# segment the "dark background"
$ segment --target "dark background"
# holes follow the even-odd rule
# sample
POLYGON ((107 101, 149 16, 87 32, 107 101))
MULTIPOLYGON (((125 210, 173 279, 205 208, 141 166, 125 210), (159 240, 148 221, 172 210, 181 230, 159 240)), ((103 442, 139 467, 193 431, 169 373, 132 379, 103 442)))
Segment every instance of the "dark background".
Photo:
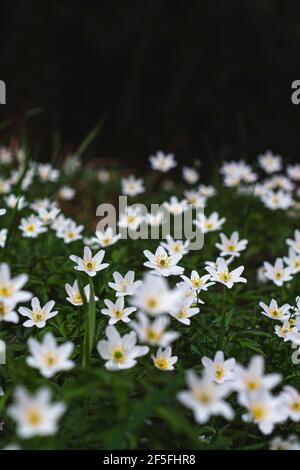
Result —
POLYGON ((95 156, 123 159, 124 165, 144 166, 150 153, 159 149, 173 151, 182 163, 192 162, 195 157, 204 160, 221 156, 237 158, 242 155, 252 158, 269 148, 295 159, 299 159, 300 149, 299 126, 300 120, 300 107, 291 104, 291 81, 300 78, 300 2, 281 0, 224 1, 176 0, 99 1, 93 0, 80 1, 2 0, 0 16, 0 79, 5 80, 7 87, 7 105, 0 106, 0 119, 14 118, 14 130, 23 113, 32 108, 42 106, 44 113, 30 120, 29 130, 32 141, 41 140, 44 159, 49 156, 53 134, 59 131, 66 151, 76 147, 87 133, 100 119, 105 117, 105 127, 90 151, 95 156))

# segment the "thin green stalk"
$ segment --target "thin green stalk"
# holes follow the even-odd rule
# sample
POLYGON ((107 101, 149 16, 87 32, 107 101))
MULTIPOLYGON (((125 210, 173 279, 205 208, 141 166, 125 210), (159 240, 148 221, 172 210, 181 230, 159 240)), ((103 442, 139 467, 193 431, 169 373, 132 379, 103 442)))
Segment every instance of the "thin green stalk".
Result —
POLYGON ((225 299, 226 287, 224 284, 222 287, 222 294, 221 313, 221 318, 219 334, 217 344, 217 350, 221 350, 222 349, 225 333, 225 318, 226 320, 225 313, 225 299))

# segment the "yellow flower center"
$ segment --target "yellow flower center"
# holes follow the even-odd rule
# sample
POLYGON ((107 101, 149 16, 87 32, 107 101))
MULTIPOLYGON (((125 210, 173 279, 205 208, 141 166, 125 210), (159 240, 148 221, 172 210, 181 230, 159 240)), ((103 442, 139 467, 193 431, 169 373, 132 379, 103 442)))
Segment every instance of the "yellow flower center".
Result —
POLYGON ((159 255, 155 257, 155 264, 158 266, 162 268, 168 267, 170 263, 170 259, 167 255, 163 254, 165 255, 159 255))
POLYGON ((96 263, 91 259, 87 260, 85 260, 84 263, 86 270, 91 271, 95 268, 96 263))
POLYGON ((198 400, 199 401, 204 404, 209 404, 212 400, 212 396, 206 391, 196 391, 196 397, 198 400))
POLYGON ((267 414, 267 410, 263 405, 257 404, 256 405, 252 405, 250 408, 251 414, 252 412, 253 418, 257 421, 262 421, 266 418, 267 414))
POLYGON ((163 357, 158 357, 155 359, 155 363, 158 368, 164 370, 168 369, 169 365, 169 360, 167 358, 163 357))
POLYGON ((112 356, 113 360, 117 362, 122 363, 124 362, 125 358, 124 351, 123 353, 122 349, 118 348, 113 351, 112 356))
POLYGON ((45 317, 45 313, 40 309, 40 310, 33 311, 32 316, 32 318, 34 322, 38 322, 42 321, 45 317))
POLYGON ((4 317, 9 311, 9 309, 5 303, 1 301, 0 302, 0 316, 4 317))
POLYGON ((162 333, 162 332, 155 331, 155 330, 150 327, 146 329, 146 335, 149 342, 157 342, 161 339, 162 333))
POLYGON ((270 309, 269 313, 271 314, 269 315, 275 318, 279 317, 280 315, 281 317, 281 313, 280 309, 274 308, 275 309, 270 309))
POLYGON ((290 409, 293 411, 300 412, 300 401, 298 398, 298 400, 293 402, 290 406, 290 409))
POLYGON ((276 272, 275 273, 275 278, 277 279, 281 279, 283 275, 282 271, 278 271, 276 272))
POLYGON ((246 382, 246 387, 247 385, 248 390, 252 391, 257 390, 260 384, 258 380, 253 379, 252 381, 251 379, 246 382))
POLYGON ((236 247, 234 246, 236 245, 230 244, 227 245, 227 250, 230 251, 234 251, 236 247))
POLYGON ((232 274, 228 271, 224 271, 219 273, 218 272, 218 276, 221 281, 225 282, 229 282, 232 278, 232 274))
POLYGON ((82 302, 82 298, 81 295, 79 291, 76 291, 73 295, 73 302, 76 304, 82 304, 83 300, 82 302))
POLYGON ((33 224, 29 224, 26 229, 28 231, 26 232, 30 232, 33 233, 35 230, 35 225, 33 224))
POLYGON ((204 225, 207 230, 212 230, 214 228, 214 224, 210 222, 206 222, 204 225))
POLYGON ((154 309, 157 308, 158 304, 158 302, 157 298, 153 297, 149 297, 151 298, 148 298, 146 302, 146 306, 150 309, 154 309))
POLYGON ((121 318, 123 316, 124 312, 124 310, 116 308, 114 308, 113 311, 115 317, 117 318, 121 318))
POLYGON ((136 219, 136 216, 132 215, 129 215, 127 218, 127 220, 128 224, 132 224, 136 219))
POLYGON ((50 367, 56 365, 58 361, 58 357, 53 352, 49 351, 44 355, 44 359, 46 366, 50 367))
POLYGON ((194 278, 191 280, 192 286, 198 288, 202 286, 203 285, 203 281, 198 277, 196 278, 194 278))
POLYGON ((39 411, 39 410, 34 407, 33 407, 29 409, 27 413, 27 419, 28 423, 32 426, 38 426, 40 425, 42 421, 42 417, 39 411))
POLYGON ((71 239, 75 237, 75 233, 71 231, 67 232, 68 239, 69 238, 71 239))
POLYGON ((0 285, 0 296, 3 297, 8 297, 12 296, 13 292, 13 288, 11 286, 7 285, 0 285))
POLYGON ((181 251, 181 247, 180 243, 177 243, 173 244, 173 248, 172 246, 173 251, 177 253, 181 251))
POLYGON ((221 364, 217 364, 213 367, 215 367, 215 378, 218 380, 224 379, 223 378, 225 374, 225 369, 221 364))

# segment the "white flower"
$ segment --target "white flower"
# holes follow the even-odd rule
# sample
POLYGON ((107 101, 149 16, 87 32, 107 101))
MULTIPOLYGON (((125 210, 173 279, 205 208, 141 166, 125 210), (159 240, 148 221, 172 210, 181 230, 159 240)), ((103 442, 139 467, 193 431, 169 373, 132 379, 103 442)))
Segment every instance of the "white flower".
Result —
POLYGON ((0 216, 5 215, 6 211, 7 212, 5 208, 0 208, 0 216))
POLYGON ((172 349, 171 347, 167 347, 164 351, 162 348, 159 348, 156 354, 156 356, 152 355, 151 357, 153 361, 156 368, 163 371, 170 371, 174 370, 174 365, 177 361, 178 359, 177 355, 172 357, 172 349))
POLYGON ((7 236, 7 229, 4 229, 0 230, 0 247, 2 247, 2 249, 5 245, 7 236))
POLYGON ((291 270, 283 265, 283 261, 281 258, 277 258, 273 267, 269 262, 264 262, 265 273, 265 277, 268 279, 273 281, 275 285, 280 286, 282 286, 284 282, 286 282, 292 280, 291 271, 291 270))
POLYGON ((219 218, 219 214, 217 212, 213 212, 209 217, 206 217, 206 215, 201 213, 197 215, 197 220, 194 221, 194 224, 200 229, 202 233, 206 233, 215 231, 220 230, 226 219, 224 218, 219 218))
POLYGON ((26 361, 29 366, 40 370, 39 371, 44 377, 49 378, 53 376, 58 372, 66 370, 69 370, 74 367, 74 362, 70 361, 69 357, 73 350, 74 346, 72 342, 67 342, 61 345, 57 345, 56 339, 51 332, 45 334, 42 343, 33 338, 29 338, 28 343, 30 354, 32 355, 27 357, 26 361))
POLYGON ((217 258, 216 269, 209 266, 205 268, 210 274, 213 281, 216 281, 224 285, 228 288, 232 288, 235 283, 245 283, 248 281, 244 278, 240 276, 244 270, 244 266, 241 266, 232 271, 229 271, 228 266, 223 258, 217 258))
POLYGON ((108 326, 105 331, 108 341, 102 340, 98 341, 97 349, 101 357, 106 360, 105 367, 109 370, 119 370, 132 368, 137 362, 135 358, 146 355, 149 351, 149 347, 145 346, 136 346, 137 336, 133 331, 121 337, 117 330, 114 326, 108 326))
POLYGON ((199 173, 197 172, 195 168, 183 167, 182 174, 183 179, 189 184, 194 184, 198 181, 199 177, 199 173))
POLYGON ((287 168, 287 173, 289 177, 290 178, 295 181, 300 181, 300 164, 296 164, 294 165, 288 165, 287 168))
POLYGON ((183 255, 187 253, 188 253, 188 249, 189 241, 175 240, 170 236, 172 235, 166 235, 166 244, 165 242, 161 242, 161 246, 167 250, 170 256, 171 255, 175 255, 179 254, 183 255))
POLYGON ((147 343, 152 346, 160 346, 164 348, 170 345, 173 341, 179 337, 179 333, 171 331, 165 331, 170 322, 169 318, 163 315, 161 315, 151 322, 147 316, 144 313, 140 312, 137 315, 139 322, 132 321, 130 325, 134 331, 138 334, 139 340, 144 343, 147 343))
POLYGON ((176 162, 173 154, 164 154, 163 152, 159 151, 154 156, 150 156, 149 159, 151 166, 151 168, 165 173, 176 166, 177 164, 176 162))
POLYGON ((184 195, 186 199, 189 204, 196 208, 203 207, 204 207, 205 203, 205 197, 201 195, 198 191, 192 190, 193 191, 189 190, 191 191, 186 191, 185 190, 184 195))
POLYGON ((300 340, 300 336, 297 330, 299 328, 297 328, 295 319, 289 318, 291 319, 285 320, 283 321, 282 325, 275 325, 275 334, 279 337, 284 339, 284 341, 289 341, 289 340, 293 341, 293 340, 297 341, 298 337, 300 340), (290 332, 291 333, 295 333, 297 334, 296 338, 289 337, 290 332))
POLYGON ((205 356, 200 360, 205 368, 205 373, 213 379, 216 382, 220 384, 228 381, 232 381, 235 377, 235 359, 231 358, 224 361, 224 355, 223 351, 217 351, 213 360, 205 356))
POLYGON ((109 287, 110 287, 116 291, 116 296, 119 297, 119 296, 134 295, 139 287, 142 285, 142 281, 134 281, 135 275, 134 271, 128 271, 124 277, 118 272, 113 272, 113 276, 115 283, 110 282, 108 283, 109 287))
POLYGON ((73 221, 68 221, 68 223, 63 227, 57 231, 57 237, 65 240, 63 241, 67 244, 77 240, 82 239, 82 237, 81 233, 84 227, 81 225, 77 226, 75 222, 73 221))
POLYGON ((193 307, 194 301, 194 299, 190 297, 184 297, 179 304, 175 306, 170 308, 169 312, 171 316, 180 322, 186 325, 190 325, 191 321, 190 318, 200 312, 200 309, 197 307, 193 307))
POLYGON ((245 393, 253 392, 262 389, 270 390, 276 386, 280 382, 281 378, 280 374, 275 373, 264 375, 264 360, 262 356, 256 355, 251 358, 248 368, 244 367, 239 364, 236 364, 235 371, 235 386, 240 393, 241 391, 240 400, 243 405, 245 393))
POLYGON ((58 314, 58 311, 52 311, 55 304, 54 300, 48 301, 42 308, 39 300, 37 297, 34 297, 31 302, 32 309, 25 307, 19 307, 18 312, 22 315, 29 318, 29 320, 26 320, 22 326, 29 327, 35 326, 39 328, 43 328, 46 324, 46 321, 58 314))
POLYGON ((227 256, 235 256, 239 257, 240 256, 240 252, 246 249, 248 242, 248 240, 244 239, 243 240, 239 240, 239 233, 236 231, 231 234, 230 238, 228 238, 224 233, 220 233, 221 243, 216 243, 216 247, 221 251, 220 256, 224 257, 227 256))
POLYGON ((140 207, 139 207, 130 206, 126 208, 125 212, 121 213, 119 218, 118 225, 121 228, 126 228, 132 230, 137 230, 141 223, 143 222, 144 218, 142 217, 140 207))
POLYGON ((144 277, 142 284, 138 289, 131 300, 131 304, 151 315, 157 315, 168 312, 172 307, 178 303, 181 297, 181 293, 178 289, 170 290, 167 282, 164 278, 152 275, 148 273, 144 277))
MULTIPOLYGON (((65 299, 70 303, 75 306, 81 306, 85 303, 84 302, 80 293, 80 292, 77 280, 75 280, 72 287, 70 284, 66 283, 65 285, 65 289, 68 295, 69 296, 65 299)), ((90 286, 89 284, 84 287, 84 292, 86 299, 88 303, 90 299, 90 286)), ((95 301, 100 300, 95 295, 94 299, 95 301)))
POLYGON ((277 192, 271 191, 269 191, 263 194, 261 198, 262 201, 266 207, 273 210, 280 209, 287 209, 293 206, 294 202, 290 194, 282 190, 278 190, 277 192))
POLYGON ((31 395, 22 387, 18 387, 15 392, 14 397, 15 400, 13 405, 9 406, 7 411, 10 416, 17 424, 17 431, 20 437, 25 438, 30 438, 34 436, 43 436, 52 435, 56 433, 58 429, 58 421, 65 411, 66 409, 65 405, 59 402, 51 403, 51 393, 49 388, 41 388, 35 395, 31 395))
POLYGON ((38 235, 47 231, 42 221, 36 216, 32 214, 32 215, 27 218, 21 218, 21 223, 19 227, 19 228, 23 233, 23 237, 30 238, 36 238, 38 235))
POLYGON ((21 290, 23 286, 24 286, 28 279, 27 274, 21 274, 11 279, 10 269, 7 263, 0 263, 0 301, 8 302, 12 305, 16 305, 17 303, 29 301, 32 297, 32 294, 30 292, 21 290))
POLYGON ((208 375, 204 375, 204 377, 200 378, 192 371, 188 371, 187 376, 187 384, 189 388, 187 391, 183 391, 178 394, 178 398, 181 403, 187 407, 193 410, 195 420, 199 423, 204 423, 208 421, 211 416, 216 416, 220 415, 230 421, 233 417, 233 412, 229 404, 223 400, 230 392, 230 388, 225 384, 222 385, 214 383, 208 375))
POLYGON ((282 439, 281 437, 277 437, 273 439, 270 443, 270 445, 269 449, 273 451, 284 450, 282 451, 295 450, 300 450, 300 444, 297 438, 298 437, 294 435, 290 435, 287 439, 282 439))
POLYGON ((107 263, 101 263, 105 255, 105 251, 101 250, 93 256, 90 248, 86 246, 84 248, 84 253, 83 258, 73 255, 70 256, 70 259, 78 265, 73 268, 78 271, 82 271, 89 275, 90 277, 94 277, 100 271, 108 267, 110 265, 107 263))
POLYGON ((17 313, 16 313, 14 309, 15 307, 15 302, 12 302, 8 300, 4 299, 0 300, 0 322, 3 321, 7 322, 16 323, 15 324, 19 322, 19 318, 17 313))
POLYGON ((121 181, 122 187, 122 194, 130 196, 135 196, 144 192, 145 190, 142 179, 137 179, 132 175, 127 178, 123 178, 121 181))
POLYGON ((17 210, 19 210, 23 209, 26 205, 25 197, 23 196, 16 196, 12 193, 5 197, 4 198, 7 206, 13 209, 17 207, 17 210))
POLYGON ((43 199, 38 199, 33 202, 30 206, 37 214, 41 208, 46 208, 44 209, 50 210, 56 207, 57 207, 57 203, 54 201, 52 201, 48 198, 41 198, 43 199))
POLYGON ((63 200, 71 200, 74 198, 76 191, 75 193, 75 189, 74 189, 69 186, 63 186, 59 189, 58 193, 58 197, 63 200))
POLYGON ((174 215, 179 215, 186 211, 188 207, 187 201, 184 199, 181 201, 180 202, 176 196, 172 196, 170 199, 170 202, 164 202, 164 205, 169 212, 174 215))
POLYGON ((53 167, 49 164, 39 164, 37 168, 38 170, 38 174, 42 182, 56 182, 59 177, 59 172, 57 169, 53 169, 53 167))
POLYGON ((0 177, 0 194, 6 194, 10 192, 11 190, 11 184, 8 180, 4 180, 4 179, 0 177))
POLYGON ((299 393, 294 387, 290 386, 285 386, 281 394, 281 398, 282 398, 285 406, 288 417, 293 421, 298 422, 300 421, 300 395, 299 393))
POLYGON ((274 155, 271 151, 268 151, 264 154, 258 155, 258 159, 260 167, 268 174, 270 174, 281 170, 282 166, 282 160, 281 156, 277 155, 274 155))
POLYGON ((108 183, 110 180, 110 175, 108 171, 104 169, 101 169, 97 174, 97 178, 100 183, 108 183))
POLYGON ((274 299, 272 299, 269 306, 268 306, 263 302, 258 303, 263 310, 261 313, 271 319, 283 321, 289 318, 290 314, 290 310, 291 306, 289 304, 285 304, 281 307, 279 307, 277 301, 274 299))
POLYGON ((283 258, 284 262, 286 263, 288 268, 291 270, 291 274, 295 274, 299 272, 300 272, 300 253, 297 253, 294 249, 290 247, 289 250, 289 256, 283 258))
POLYGON ((154 226, 159 226, 163 223, 164 219, 164 212, 160 210, 154 213, 151 212, 146 214, 146 221, 149 225, 154 226))
POLYGON ((300 230, 295 230, 294 235, 294 239, 287 239, 286 241, 289 246, 294 249, 296 253, 300 254, 300 230))
POLYGON ((124 321, 122 322, 127 323, 131 321, 129 317, 130 314, 137 310, 135 307, 130 307, 124 308, 124 304, 125 304, 123 295, 117 299, 115 303, 108 299, 105 299, 104 302, 107 307, 107 309, 103 309, 102 308, 101 313, 110 317, 109 322, 110 325, 113 325, 119 321, 124 321))
POLYGON ((196 270, 192 270, 190 278, 184 275, 180 275, 186 285, 191 288, 197 290, 195 291, 200 292, 202 290, 207 291, 207 290, 210 286, 215 284, 215 282, 208 282, 211 278, 210 274, 199 276, 198 272, 196 270))
POLYGON ((91 238, 91 243, 96 245, 100 245, 103 249, 114 244, 121 238, 121 234, 114 234, 113 229, 109 226, 106 230, 102 231, 96 231, 95 235, 96 236, 91 238))
POLYGON ((181 260, 182 256, 181 254, 173 255, 168 256, 167 253, 163 247, 159 246, 156 250, 155 254, 153 254, 148 250, 144 250, 144 254, 149 261, 142 264, 147 267, 151 269, 151 273, 164 276, 177 275, 181 275, 185 269, 176 265, 181 260))
POLYGON ((49 209, 48 209, 41 207, 38 211, 38 216, 44 224, 48 224, 46 225, 52 224, 60 212, 60 209, 56 208, 56 207, 49 209))
POLYGON ((253 422, 258 425, 258 427, 263 434, 270 434, 273 430, 276 424, 285 420, 286 419, 286 415, 281 398, 274 397, 265 389, 261 389, 257 391, 247 395, 244 405, 248 408, 248 412, 242 416, 243 420, 247 422, 253 422))
POLYGON ((202 185, 199 186, 199 192, 204 198, 208 198, 213 197, 217 193, 216 189, 212 186, 206 186, 202 184, 202 185))

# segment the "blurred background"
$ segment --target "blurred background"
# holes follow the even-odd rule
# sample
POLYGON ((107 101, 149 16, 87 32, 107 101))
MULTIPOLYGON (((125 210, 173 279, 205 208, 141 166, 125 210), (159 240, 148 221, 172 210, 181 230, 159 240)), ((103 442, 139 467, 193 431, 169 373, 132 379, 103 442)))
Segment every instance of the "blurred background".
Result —
POLYGON ((194 0, 78 1, 2 0, 0 19, 0 79, 7 83, 7 104, 0 106, 0 121, 12 118, 12 124, 0 133, 2 142, 12 131, 17 133, 18 125, 24 113, 33 108, 42 108, 40 113, 28 121, 28 131, 32 142, 40 142, 43 159, 50 158, 53 139, 62 142, 62 151, 72 151, 101 118, 104 124, 101 133, 89 150, 90 155, 121 160, 125 166, 145 167, 149 155, 159 149, 174 152, 181 163, 191 164, 196 158, 208 163, 211 159, 244 157, 250 159, 268 149, 281 153, 289 159, 299 160, 300 150, 299 128, 300 118, 300 106, 291 104, 291 81, 300 78, 300 2, 279 0, 208 1, 194 0))

